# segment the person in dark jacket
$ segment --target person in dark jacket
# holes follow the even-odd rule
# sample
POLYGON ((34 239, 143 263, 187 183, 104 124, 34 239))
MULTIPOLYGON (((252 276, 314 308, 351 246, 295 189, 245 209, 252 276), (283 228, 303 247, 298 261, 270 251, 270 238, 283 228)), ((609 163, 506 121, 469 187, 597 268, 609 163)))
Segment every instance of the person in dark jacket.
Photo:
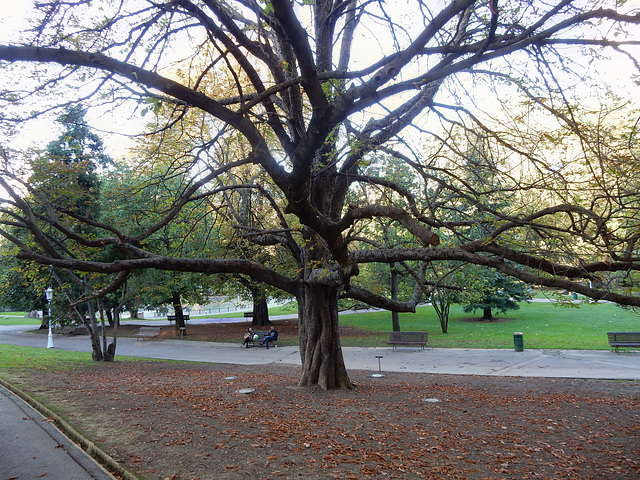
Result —
POLYGON ((272 326, 269 330, 265 335, 263 340, 260 344, 265 344, 267 349, 269 348, 269 344, 270 342, 274 342, 278 340, 278 333, 276 329, 272 326))

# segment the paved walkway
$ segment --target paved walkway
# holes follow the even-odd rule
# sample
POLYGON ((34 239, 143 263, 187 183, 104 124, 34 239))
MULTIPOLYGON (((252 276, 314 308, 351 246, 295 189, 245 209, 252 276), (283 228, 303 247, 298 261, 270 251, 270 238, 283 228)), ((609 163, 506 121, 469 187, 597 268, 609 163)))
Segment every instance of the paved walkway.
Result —
MULTIPOLYGON (((391 347, 364 348, 344 347, 343 353, 347 369, 378 371, 379 366, 385 372, 411 372, 501 376, 612 379, 640 380, 640 351, 623 351, 616 353, 610 350, 603 351, 583 350, 526 350, 526 337, 525 350, 517 353, 512 349, 436 349, 398 348, 394 351, 391 347)), ((118 338, 116 355, 229 364, 257 365, 278 364, 301 365, 298 347, 288 346, 266 349, 262 347, 245 348, 238 344, 173 340, 118 338)), ((46 335, 37 335, 24 331, 26 327, 0 327, 0 343, 44 348, 47 344, 46 335)), ((62 350, 92 352, 88 336, 54 336, 54 348, 62 350)))
POLYGON ((21 480, 41 478, 65 480, 115 480, 112 476, 103 469, 81 449, 65 436, 49 421, 12 393, 0 385, 0 469, 0 480, 17 479, 21 480))
MULTIPOLYGON (((380 348, 342 348, 347 369, 377 371, 390 375, 394 372, 416 372, 441 374, 534 377, 640 380, 640 351, 626 351, 618 354, 612 351, 532 350, 520 352, 512 350, 448 349, 426 349, 378 347, 380 348)), ((46 471, 46 478, 81 480, 113 478, 107 475, 92 462, 79 461, 83 454, 75 451, 72 443, 19 399, 0 386, 0 480, 11 478, 27 479, 41 477, 46 471)), ((299 348, 287 346, 267 349, 259 347, 245 348, 239 344, 200 342, 185 340, 137 340, 129 338, 118 338, 117 355, 151 358, 248 365, 300 365, 299 348)), ((25 326, 6 327, 0 326, 0 343, 43 348, 47 347, 47 336, 29 333, 23 330, 34 328, 25 326)), ((54 349, 91 353, 88 336, 65 337, 54 336, 54 349)), ((0 362, 2 350, 0 345, 0 362)))

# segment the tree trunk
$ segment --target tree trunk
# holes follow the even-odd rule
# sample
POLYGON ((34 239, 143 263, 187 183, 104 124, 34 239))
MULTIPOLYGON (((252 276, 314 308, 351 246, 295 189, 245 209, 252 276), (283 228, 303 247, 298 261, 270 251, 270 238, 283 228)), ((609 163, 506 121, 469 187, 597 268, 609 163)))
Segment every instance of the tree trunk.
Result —
POLYGON ((452 303, 443 298, 434 298, 431 303, 439 319, 442 333, 444 334, 448 333, 448 327, 449 313, 451 304, 452 303))
POLYGON ((267 300, 264 288, 257 286, 250 286, 249 288, 251 292, 253 304, 253 310, 252 327, 264 327, 272 325, 272 323, 269 319, 267 300))
MULTIPOLYGON (((117 342, 118 327, 120 326, 120 314, 123 306, 124 306, 127 294, 127 289, 125 284, 120 302, 118 304, 113 310, 113 341, 107 347, 105 351, 104 356, 105 361, 114 361, 116 352, 117 342)), ((110 312, 109 308, 107 311, 110 312)))
POLYGON ((134 301, 130 301, 132 302, 128 302, 127 307, 130 313, 130 318, 135 319, 133 318, 138 318, 139 313, 138 308, 138 303, 134 301))
POLYGON ((175 316, 175 329, 179 331, 181 327, 182 328, 186 328, 183 311, 181 303, 180 292, 174 292, 172 296, 172 300, 175 316))
POLYGON ((484 307, 483 312, 483 319, 490 320, 492 320, 492 313, 491 308, 489 305, 488 307, 484 307))
POLYGON ((49 321, 49 312, 50 306, 48 302, 44 300, 42 311, 43 313, 41 321, 41 324, 39 328, 40 330, 44 330, 48 329, 49 321))
MULTIPOLYGON (((93 306, 92 302, 88 302, 88 312, 89 320, 88 322, 84 321, 85 327, 88 329, 92 346, 92 357, 93 361, 103 361, 103 353, 100 342, 100 339, 98 335, 97 320, 96 322, 95 310, 93 306)), ((84 315, 80 313, 81 314, 84 320, 84 315)))
POLYGON ((325 390, 341 388, 353 388, 345 367, 340 343, 338 325, 338 288, 330 286, 312 284, 304 286, 298 299, 300 324, 300 352, 302 363, 302 374, 298 386, 307 386, 318 385, 325 390))
POLYGON ((104 313, 106 317, 108 326, 113 327, 114 324, 113 317, 111 310, 112 309, 106 308, 104 308, 104 313))
MULTIPOLYGON (((392 262, 391 266, 391 297, 394 301, 398 299, 398 274, 393 263, 392 262)), ((391 313, 392 323, 392 331, 396 332, 400 332, 399 313, 393 310, 391 313)))

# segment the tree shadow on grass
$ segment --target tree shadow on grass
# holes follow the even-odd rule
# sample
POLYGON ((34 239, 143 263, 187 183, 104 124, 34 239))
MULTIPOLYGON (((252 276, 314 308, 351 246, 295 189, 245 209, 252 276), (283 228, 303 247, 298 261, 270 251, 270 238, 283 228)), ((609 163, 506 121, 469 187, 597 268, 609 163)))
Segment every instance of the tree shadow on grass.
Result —
POLYGON ((493 317, 490 319, 486 319, 482 317, 467 317, 458 319, 459 321, 467 323, 504 323, 511 322, 516 320, 516 318, 508 317, 493 317))

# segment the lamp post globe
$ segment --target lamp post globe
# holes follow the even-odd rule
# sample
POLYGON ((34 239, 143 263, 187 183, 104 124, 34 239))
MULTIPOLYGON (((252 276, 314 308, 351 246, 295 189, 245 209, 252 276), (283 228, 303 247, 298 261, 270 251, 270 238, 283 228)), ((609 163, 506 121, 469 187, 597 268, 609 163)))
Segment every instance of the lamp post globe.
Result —
POLYGON ((46 297, 48 304, 48 341, 47 348, 54 348, 51 324, 51 301, 53 297, 53 289, 50 287, 48 287, 45 292, 46 297))

